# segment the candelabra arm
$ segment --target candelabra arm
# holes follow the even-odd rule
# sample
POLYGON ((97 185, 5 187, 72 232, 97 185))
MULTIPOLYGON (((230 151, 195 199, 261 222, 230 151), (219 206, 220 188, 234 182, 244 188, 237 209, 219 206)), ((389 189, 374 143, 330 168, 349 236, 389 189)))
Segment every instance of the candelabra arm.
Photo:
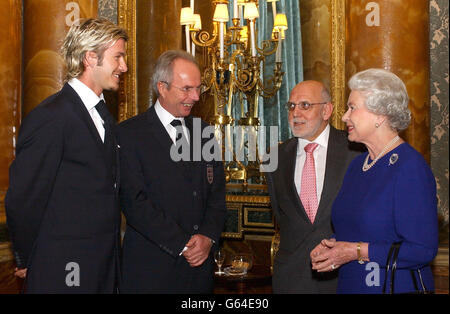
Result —
POLYGON ((282 78, 285 73, 281 71, 282 62, 276 62, 275 65, 274 71, 274 75, 266 80, 267 84, 265 84, 261 81, 262 80, 258 81, 258 87, 261 92, 261 96, 265 98, 269 98, 274 96, 278 91, 281 87, 282 83, 282 78), (267 88, 263 85, 269 86, 271 87, 267 88))
POLYGON ((256 48, 259 54, 263 56, 268 56, 274 54, 277 50, 279 42, 279 40, 273 39, 271 40, 266 40, 262 42, 262 46, 261 48, 257 47, 256 48))

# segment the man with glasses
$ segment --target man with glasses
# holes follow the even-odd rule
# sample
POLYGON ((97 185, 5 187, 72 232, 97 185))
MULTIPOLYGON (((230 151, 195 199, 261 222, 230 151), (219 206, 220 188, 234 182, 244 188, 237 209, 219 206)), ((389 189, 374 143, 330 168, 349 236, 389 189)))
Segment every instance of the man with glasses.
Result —
MULTIPOLYGON (((127 224, 123 245, 123 259, 122 268, 123 282, 121 291, 125 293, 211 293, 213 289, 213 277, 214 263, 211 252, 214 243, 218 243, 223 228, 226 213, 224 168, 220 160, 207 161, 202 158, 198 161, 193 158, 196 141, 201 141, 194 135, 202 133, 207 124, 203 122, 197 124, 190 115, 192 107, 199 99, 201 91, 201 77, 199 68, 194 58, 186 52, 172 50, 162 54, 157 61, 152 79, 154 90, 158 97, 156 103, 145 112, 120 124, 118 129, 121 155, 121 205, 126 218, 127 224), (187 149, 187 157, 177 162, 173 155, 173 147, 187 149)), ((212 139, 202 137, 201 146, 212 139)))
POLYGON ((319 273, 312 270, 309 253, 319 243, 325 234, 328 238, 333 232, 331 222, 331 209, 333 201, 338 192, 348 165, 359 152, 351 149, 345 132, 337 130, 328 123, 333 111, 330 94, 322 83, 315 81, 304 81, 295 86, 286 105, 289 124, 294 137, 279 146, 279 167, 275 172, 267 174, 268 186, 273 210, 280 228, 280 246, 274 261, 273 286, 273 293, 335 293, 337 284, 337 272, 319 273))

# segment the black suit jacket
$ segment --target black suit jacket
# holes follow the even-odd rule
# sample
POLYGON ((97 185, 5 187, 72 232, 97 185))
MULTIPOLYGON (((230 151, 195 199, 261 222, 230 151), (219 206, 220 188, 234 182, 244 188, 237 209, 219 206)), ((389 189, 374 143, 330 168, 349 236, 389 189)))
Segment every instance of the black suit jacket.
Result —
POLYGON ((332 203, 337 195, 347 168, 352 159, 361 152, 351 149, 345 132, 337 130, 330 126, 325 175, 322 193, 314 224, 311 223, 301 202, 294 183, 295 168, 298 140, 297 138, 292 138, 279 146, 279 166, 275 172, 267 174, 268 186, 273 210, 280 228, 280 246, 274 261, 273 286, 274 293, 335 293, 337 282, 337 272, 319 274, 311 269, 310 254, 311 250, 324 238, 328 238, 332 235, 331 214, 332 203))
MULTIPOLYGON (((207 161, 173 162, 169 154, 172 141, 156 114, 153 106, 147 111, 120 124, 118 128, 119 140, 121 147, 121 204, 127 221, 127 225, 123 245, 123 293, 211 293, 213 288, 213 259, 211 255, 202 266, 191 268, 184 257, 179 255, 192 235, 198 233, 206 236, 218 242, 223 228, 226 211, 225 198, 225 185, 223 164, 219 161, 207 161)), ((195 139, 192 117, 185 117, 185 123, 191 134, 191 150, 195 139)), ((201 129, 207 125, 202 122, 201 129)), ((209 140, 203 139, 202 144, 209 140)))
POLYGON ((16 157, 10 168, 10 182, 5 201, 8 228, 11 235, 18 266, 28 268, 25 291, 33 293, 115 293, 118 264, 120 214, 118 206, 118 190, 116 182, 118 157, 117 144, 111 143, 112 147, 105 147, 85 106, 70 85, 66 84, 61 91, 47 98, 26 116, 21 125, 16 150, 16 157), (79 276, 79 287, 76 284, 77 269, 79 276))

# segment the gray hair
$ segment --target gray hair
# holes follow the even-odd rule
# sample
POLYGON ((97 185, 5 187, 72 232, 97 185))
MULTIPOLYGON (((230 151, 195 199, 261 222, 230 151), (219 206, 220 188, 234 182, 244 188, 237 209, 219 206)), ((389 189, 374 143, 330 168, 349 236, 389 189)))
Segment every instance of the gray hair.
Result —
POLYGON ((332 99, 329 91, 325 86, 324 84, 323 86, 323 90, 322 88, 321 94, 323 101, 328 103, 332 101, 332 99))
POLYGON ((406 87, 402 80, 394 74, 386 70, 380 69, 368 69, 352 76, 348 83, 349 88, 353 91, 359 91, 363 93, 366 98, 365 103, 368 110, 373 113, 379 115, 383 115, 387 117, 390 127, 394 130, 401 131, 407 128, 411 120, 411 113, 408 107, 409 99, 406 87))
POLYGON ((176 59, 182 59, 190 62, 194 64, 199 67, 198 63, 192 55, 182 50, 168 50, 161 55, 158 59, 155 66, 154 71, 152 78, 152 85, 157 97, 159 97, 158 84, 160 82, 166 82, 170 85, 172 81, 173 77, 173 64, 176 59))

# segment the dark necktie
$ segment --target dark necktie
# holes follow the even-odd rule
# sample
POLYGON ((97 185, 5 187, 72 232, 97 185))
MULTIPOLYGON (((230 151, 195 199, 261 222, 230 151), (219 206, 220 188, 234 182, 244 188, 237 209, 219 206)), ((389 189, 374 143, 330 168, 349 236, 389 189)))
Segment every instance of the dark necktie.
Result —
POLYGON ((110 113, 106 106, 105 102, 101 99, 95 107, 104 122, 103 126, 105 130, 104 143, 105 152, 107 157, 107 162, 112 172, 113 178, 115 182, 118 178, 116 168, 117 166, 116 143, 114 131, 114 127, 116 123, 114 117, 110 113))
POLYGON ((175 128, 177 132, 176 135, 176 142, 179 142, 182 138, 188 143, 187 139, 185 135, 182 127, 182 123, 180 120, 174 119, 170 124, 175 128))
POLYGON ((104 141, 105 144, 113 139, 110 137, 113 136, 112 131, 112 129, 115 123, 114 119, 107 108, 106 103, 102 100, 100 100, 98 104, 95 107, 101 118, 103 119, 104 123, 105 132, 104 141))
MULTIPOLYGON (((178 149, 177 148, 178 153, 182 156, 184 156, 182 149, 188 149, 188 153, 186 157, 190 159, 190 153, 189 142, 188 142, 182 127, 182 124, 180 120, 174 119, 170 124, 174 127, 175 127, 177 132, 176 135, 176 139, 175 144, 178 149)), ((189 161, 185 160, 182 157, 181 163, 182 161, 183 168, 188 176, 191 170, 191 164, 189 161)))

